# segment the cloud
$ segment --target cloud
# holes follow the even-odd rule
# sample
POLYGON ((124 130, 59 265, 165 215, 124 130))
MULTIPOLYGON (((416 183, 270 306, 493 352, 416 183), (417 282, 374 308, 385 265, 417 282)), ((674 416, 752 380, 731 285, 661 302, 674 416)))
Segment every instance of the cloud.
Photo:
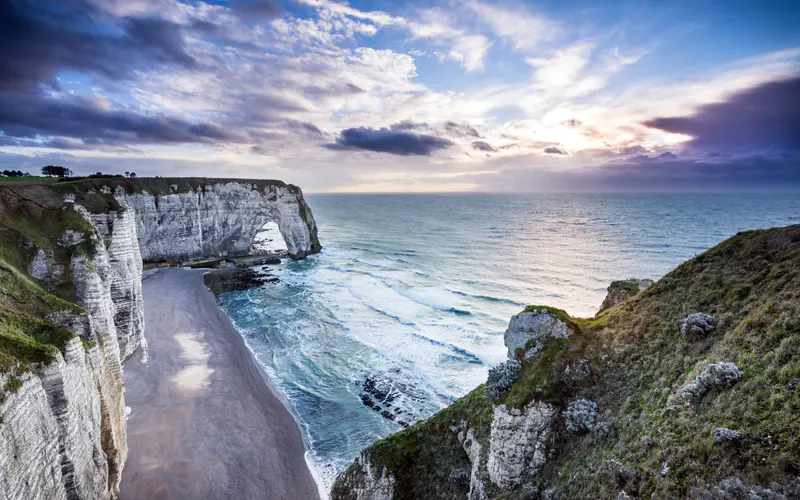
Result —
MULTIPOLYGON (((207 122, 192 122, 179 118, 164 116, 150 116, 126 110, 111 109, 106 101, 97 97, 83 96, 52 98, 33 93, 0 93, 0 128, 6 136, 27 139, 36 139, 42 137, 79 137, 85 147, 93 145, 101 146, 152 143, 156 144, 242 142, 247 139, 244 135, 207 122)), ((58 147, 58 142, 46 141, 42 147, 58 147)), ((74 149, 78 143, 73 142, 70 149, 74 149)))
POLYGON ((104 14, 81 2, 61 6, 50 2, 14 2, 2 0, 0 4, 0 65, 0 90, 33 90, 42 82, 57 87, 56 72, 66 69, 92 73, 118 80, 131 75, 135 71, 164 64, 195 67, 197 63, 187 52, 181 28, 172 22, 146 18, 127 18, 116 30, 100 29, 96 19, 104 19, 104 14))
POLYGON ((497 150, 492 146, 488 143, 483 141, 476 141, 472 142, 472 148, 476 150, 487 152, 496 152, 497 150))
POLYGON ((477 130, 469 124, 465 123, 461 123, 461 124, 450 121, 445 122, 445 127, 446 131, 455 135, 463 137, 472 137, 479 138, 481 137, 477 130))
POLYGON ((671 152, 665 152, 659 155, 658 154, 658 159, 667 160, 671 160, 678 159, 678 156, 674 154, 671 152))
POLYGON ((282 16, 284 12, 281 6, 277 4, 274 0, 235 0, 232 4, 232 10, 244 18, 254 18, 260 20, 270 20, 282 16))
POLYGON ((475 72, 484 70, 484 61, 492 44, 486 37, 477 35, 459 37, 448 54, 448 58, 461 62, 464 68, 468 71, 475 72))
POLYGON ((549 146, 544 149, 544 153, 548 154, 561 155, 568 155, 569 153, 564 149, 560 147, 556 146, 549 146))
POLYGON ((480 20, 489 25, 496 34, 510 41, 517 50, 529 51, 538 47, 541 43, 554 37, 560 30, 557 25, 545 17, 524 9, 512 10, 495 5, 472 0, 465 3, 466 7, 475 12, 480 20))
POLYGON ((359 127, 342 130, 335 143, 326 146, 331 149, 342 150, 366 150, 404 156, 415 155, 429 155, 438 150, 444 149, 454 144, 446 139, 434 136, 400 131, 394 131, 387 128, 376 129, 365 127, 359 127))
POLYGON ((701 106, 693 115, 685 117, 657 118, 644 123, 649 127, 693 137, 686 145, 696 151, 715 151, 745 153, 795 151, 800 149, 800 77, 765 83, 754 88, 738 92, 724 102, 701 106))

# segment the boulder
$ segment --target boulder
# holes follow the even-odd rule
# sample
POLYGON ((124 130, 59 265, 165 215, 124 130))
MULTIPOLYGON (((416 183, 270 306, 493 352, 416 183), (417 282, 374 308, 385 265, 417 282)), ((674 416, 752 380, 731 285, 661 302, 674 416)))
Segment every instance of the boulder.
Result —
POLYGON ((681 328, 681 333, 685 335, 704 336, 714 329, 715 322, 715 318, 708 314, 698 312, 689 315, 683 320, 681 328))
POLYGON ((721 390, 728 389, 741 379, 742 374, 738 367, 734 364, 729 362, 723 362, 709 364, 707 368, 691 382, 682 388, 680 394, 682 398, 694 404, 698 404, 705 396, 709 392, 713 390, 721 390))
POLYGON ((632 279, 613 281, 607 289, 607 294, 601 306, 600 311, 607 309, 621 303, 625 300, 648 288, 653 284, 653 280, 630 278, 632 279))
POLYGON ((505 489, 515 488, 527 481, 543 467, 547 460, 547 445, 553 433, 553 426, 557 411, 553 405, 537 401, 533 402, 523 409, 508 409, 505 404, 495 407, 493 412, 490 437, 490 447, 487 465, 488 475, 493 484, 505 489))
POLYGON ((534 354, 539 351, 548 338, 568 338, 573 332, 566 320, 566 315, 561 315, 548 308, 531 306, 524 311, 512 317, 504 336, 504 342, 508 350, 508 357, 511 359, 515 358, 515 352, 517 348, 526 349, 526 358, 530 358, 529 354, 534 354))

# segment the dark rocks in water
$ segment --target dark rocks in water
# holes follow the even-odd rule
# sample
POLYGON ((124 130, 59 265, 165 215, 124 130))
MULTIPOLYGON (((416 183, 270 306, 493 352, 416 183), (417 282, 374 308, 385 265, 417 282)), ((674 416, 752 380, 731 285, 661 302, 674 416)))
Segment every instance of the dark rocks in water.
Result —
POLYGON ((414 401, 421 401, 423 397, 417 388, 412 385, 398 381, 386 373, 375 373, 367 376, 361 384, 363 392, 360 397, 362 404, 376 412, 388 420, 392 421, 403 427, 409 427, 408 419, 415 421, 418 420, 405 409, 409 407, 407 403, 414 401), (403 420, 399 419, 402 415, 403 420))
POLYGON ((211 291, 217 296, 235 291, 245 290, 259 286, 265 283, 273 283, 279 281, 279 279, 269 274, 261 274, 250 268, 229 268, 214 271, 204 275, 204 281, 211 291))

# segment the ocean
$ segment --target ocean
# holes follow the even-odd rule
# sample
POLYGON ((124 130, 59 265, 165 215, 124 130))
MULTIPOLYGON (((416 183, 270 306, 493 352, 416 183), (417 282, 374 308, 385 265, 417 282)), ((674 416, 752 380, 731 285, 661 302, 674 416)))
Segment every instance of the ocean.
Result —
POLYGON ((308 195, 324 251, 299 263, 288 261, 269 269, 281 282, 222 296, 222 306, 299 422, 310 449, 306 459, 325 490, 365 446, 439 410, 484 381, 489 367, 504 360, 503 333, 511 316, 531 303, 559 307, 574 316, 592 316, 598 310, 611 280, 633 277, 658 279, 674 267, 740 231, 800 223, 800 196, 739 194, 553 195, 446 194, 438 195, 308 195))

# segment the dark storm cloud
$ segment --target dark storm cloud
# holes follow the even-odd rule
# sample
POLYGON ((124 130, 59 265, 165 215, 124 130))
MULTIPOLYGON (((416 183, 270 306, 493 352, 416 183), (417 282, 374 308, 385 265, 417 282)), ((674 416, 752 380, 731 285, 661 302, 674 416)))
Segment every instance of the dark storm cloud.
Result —
POLYGON ((344 129, 337 138, 335 143, 326 145, 329 149, 348 150, 365 150, 392 154, 404 156, 417 155, 427 156, 438 150, 446 148, 454 144, 449 140, 434 136, 401 131, 396 131, 386 128, 376 129, 364 127, 344 129))
POLYGON ((445 129, 449 132, 459 136, 466 137, 470 137, 479 138, 481 137, 477 130, 470 125, 466 123, 461 124, 450 121, 445 122, 445 129))
POLYGON ((685 134, 694 137, 687 145, 697 152, 717 151, 739 153, 750 153, 758 151, 795 151, 800 149, 800 77, 787 80, 767 83, 757 87, 737 93, 725 102, 706 105, 700 108, 694 115, 687 117, 659 118, 646 122, 647 126, 675 133, 685 134))
MULTIPOLYGON (((212 123, 194 123, 181 119, 163 116, 150 116, 128 111, 109 109, 96 99, 81 97, 67 97, 59 99, 43 98, 40 94, 26 93, 0 93, 0 128, 7 136, 26 139, 51 136, 81 137, 85 145, 115 145, 143 143, 196 143, 241 142, 246 139, 212 123)), ((55 148, 58 143, 51 143, 55 148)))
POLYGON ((497 150, 492 146, 488 143, 483 141, 473 141, 472 144, 473 149, 481 151, 490 152, 496 152, 497 150))
POLYGON ((658 155, 657 159, 668 160, 673 160, 678 158, 679 157, 671 152, 665 152, 658 155))
POLYGON ((260 20, 270 20, 282 16, 284 12, 283 8, 273 0, 235 0, 231 6, 234 11, 242 17, 246 19, 253 18, 260 20))
POLYGON ((568 155, 568 152, 564 149, 560 147, 556 146, 550 146, 544 149, 544 153, 548 154, 563 155, 568 155))
POLYGON ((194 68, 198 63, 186 52, 182 30, 178 25, 165 21, 151 19, 125 18, 118 27, 101 29, 96 20, 107 18, 107 14, 80 0, 73 0, 62 2, 43 2, 0 0, 0 90, 35 90, 41 82, 56 86, 56 74, 63 69, 94 73, 113 79, 121 79, 131 74, 133 70, 152 67, 158 64, 172 64, 194 68))

